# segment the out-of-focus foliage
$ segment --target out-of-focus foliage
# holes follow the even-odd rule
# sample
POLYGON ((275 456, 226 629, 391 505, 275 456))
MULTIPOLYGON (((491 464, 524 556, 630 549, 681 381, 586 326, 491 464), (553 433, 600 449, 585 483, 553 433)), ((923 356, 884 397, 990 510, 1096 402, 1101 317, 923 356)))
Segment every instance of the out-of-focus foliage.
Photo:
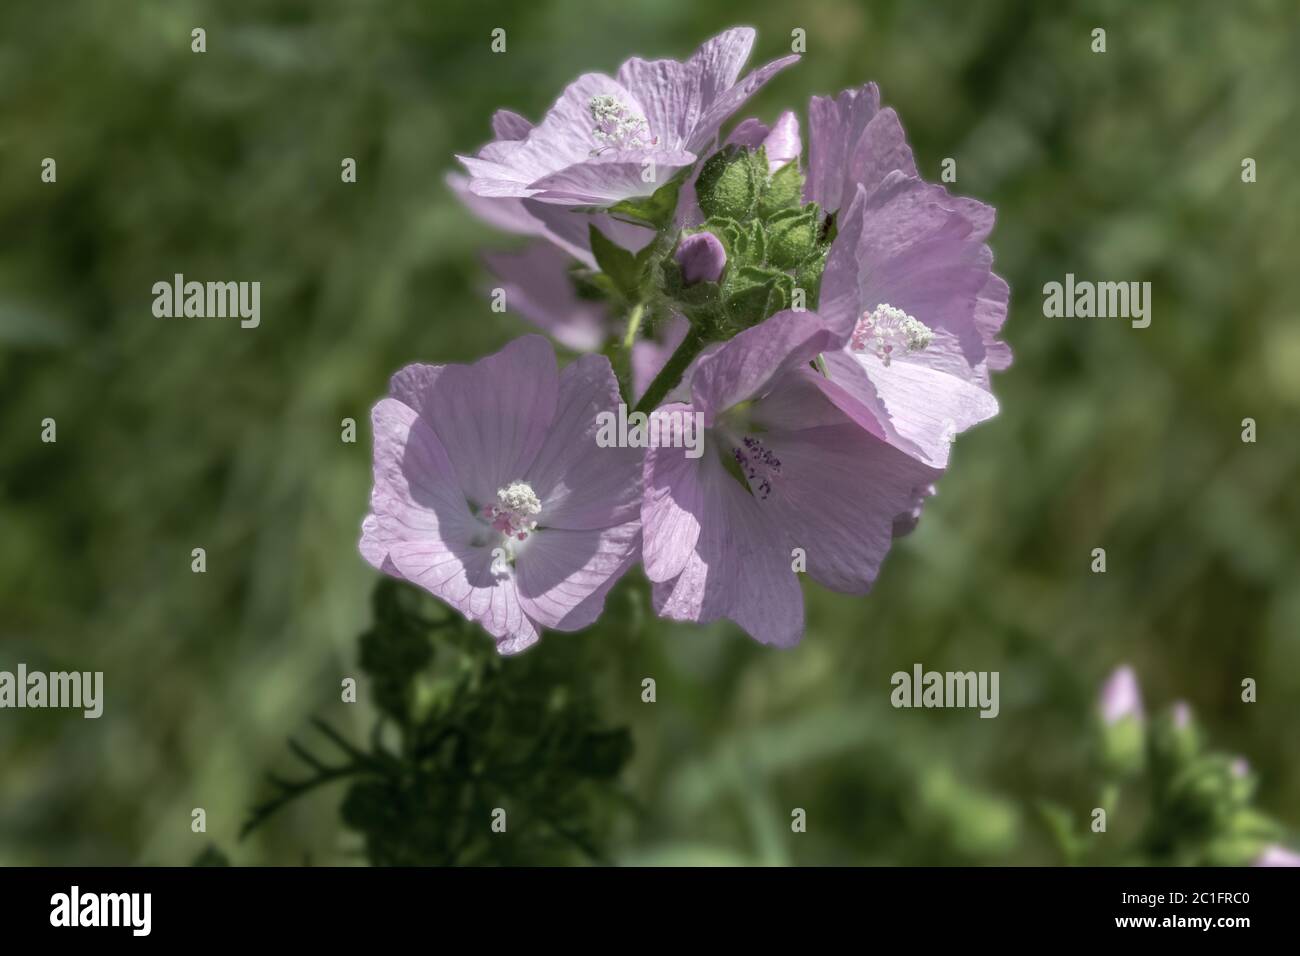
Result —
MULTIPOLYGON (((578 71, 615 68, 627 55, 682 56, 718 29, 744 22, 760 29, 756 61, 785 53, 795 27, 808 35, 805 59, 770 83, 747 111, 771 121, 780 109, 872 78, 900 114, 927 177, 955 157, 959 190, 998 207, 992 246, 1014 293, 1006 333, 1017 363, 996 381, 1002 415, 959 440, 950 473, 866 600, 809 590, 809 632, 793 652, 758 647, 730 626, 686 627, 655 621, 637 579, 615 592, 609 620, 586 634, 549 636, 522 658, 493 665, 466 649, 435 653, 429 674, 460 655, 518 689, 510 670, 591 694, 601 727, 629 727, 636 750, 620 782, 640 810, 618 815, 600 850, 619 862, 1026 863, 1060 859, 1036 806, 1066 806, 1071 830, 1086 829, 1095 687, 1120 659, 1134 663, 1152 700, 1188 699, 1216 746, 1248 757, 1259 784, 1255 806, 1293 828, 1300 824, 1300 315, 1297 67, 1300 14, 1289 0, 1222 3, 847 2, 427 3, 8 0, 0 19, 0 668, 104 670, 106 707, 99 721, 57 711, 0 711, 0 863, 190 863, 212 843, 236 863, 349 862, 368 845, 339 819, 373 823, 344 784, 298 801, 239 843, 247 808, 266 798, 263 771, 287 766, 286 737, 307 738, 313 713, 358 742, 382 715, 418 702, 374 660, 408 650, 377 637, 358 649, 376 576, 354 547, 371 477, 366 415, 394 370, 411 361, 465 361, 498 347, 523 328, 516 316, 491 312, 478 251, 510 242, 470 220, 441 182, 454 154, 484 142, 492 110, 506 105, 535 119, 578 71), (918 662, 933 670, 1000 670, 1001 714, 891 709, 889 676, 918 662), (1153 324, 1043 318, 1041 287, 1067 274, 1153 283, 1153 324), (150 287, 174 276, 262 282, 262 323, 152 317, 150 287), (340 702, 342 678, 358 678, 360 703, 340 702), (1241 703, 1241 678, 1258 680, 1258 703, 1241 703), (361 423, 356 445, 339 441, 345 417, 361 423), (58 160, 58 183, 40 182, 42 158, 58 160), (342 158, 358 160, 358 182, 340 183, 342 158), (492 28, 507 29, 507 53, 489 52, 492 28), (189 51, 193 27, 206 28, 208 53, 189 51), (190 572, 192 548, 207 548, 207 573, 190 572), (1258 442, 1240 442, 1242 418, 1258 420, 1258 442), (206 808, 208 833, 191 833, 192 808, 206 808), (57 419, 58 444, 39 441, 45 417, 57 419), (1257 160, 1258 183, 1241 182, 1242 158, 1257 160), (1090 52, 1093 28, 1107 29, 1107 53, 1090 52), (1107 573, 1088 570, 1095 547, 1107 549, 1107 573), (793 809, 807 811, 807 833, 790 832, 793 809), (656 703, 641 701, 644 678, 656 679, 656 703)), ((409 820, 427 832, 458 821, 409 820)))
POLYGON ((432 620, 424 615, 433 601, 411 586, 384 579, 374 593, 374 623, 362 638, 362 668, 370 679, 382 717, 372 730, 369 748, 356 747, 321 720, 315 726, 337 757, 323 759, 295 740, 289 746, 308 774, 295 780, 272 774, 273 795, 256 807, 243 832, 250 833, 279 810, 321 786, 344 780, 350 782, 340 811, 345 825, 364 836, 366 860, 375 865, 554 864, 583 860, 608 862, 600 847, 610 817, 625 800, 613 786, 633 749, 627 729, 601 727, 588 678, 593 669, 584 658, 589 644, 569 643, 557 653, 503 661, 477 627, 448 612, 432 620))

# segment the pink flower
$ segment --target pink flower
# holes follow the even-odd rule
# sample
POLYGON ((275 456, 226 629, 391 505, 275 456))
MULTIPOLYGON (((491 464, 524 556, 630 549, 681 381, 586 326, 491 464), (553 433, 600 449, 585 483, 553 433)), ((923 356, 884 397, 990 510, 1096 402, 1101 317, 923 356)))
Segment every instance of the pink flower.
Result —
POLYGON ((993 225, 993 209, 975 201, 949 195, 943 187, 921 181, 895 112, 880 109, 878 91, 873 84, 830 98, 814 98, 811 105, 810 160, 804 196, 837 214, 838 233, 829 254, 822 282, 818 312, 834 332, 834 343, 825 358, 829 374, 824 392, 844 412, 881 439, 934 467, 945 468, 954 436, 997 413, 999 407, 989 388, 989 373, 1009 365, 1010 350, 995 338, 1006 316, 1009 289, 991 270, 992 255, 985 241, 993 225))
POLYGON ((538 629, 576 630, 594 622, 609 590, 636 558, 639 543, 640 453, 636 450, 597 447, 597 414, 617 408, 618 388, 606 358, 586 355, 558 372, 552 346, 532 334, 471 365, 411 365, 394 375, 389 396, 374 406, 374 485, 360 543, 361 554, 376 568, 425 588, 493 635, 502 654, 517 653, 539 640, 538 629))
POLYGON ((1113 725, 1128 716, 1140 720, 1144 716, 1140 689, 1135 671, 1131 666, 1125 665, 1118 668, 1107 678, 1101 690, 1098 704, 1103 721, 1107 725, 1113 725))
POLYGON ((714 143, 720 126, 777 72, 799 59, 791 55, 768 64, 739 81, 739 73, 752 48, 756 32, 749 28, 731 29, 706 42, 688 61, 628 59, 614 77, 589 72, 570 85, 535 128, 517 114, 507 113, 495 124, 497 138, 472 157, 458 157, 471 175, 469 189, 478 196, 528 198, 556 204, 609 206, 631 197, 648 195, 679 171, 690 166, 714 143), (642 175, 651 168, 654 176, 642 175))
POLYGON ((706 430, 702 457, 694 458, 663 441, 645 454, 644 569, 653 582, 656 610, 667 618, 705 622, 729 617, 762 643, 786 646, 796 643, 803 633, 803 601, 796 567, 833 591, 866 593, 891 543, 897 519, 908 516, 939 473, 864 431, 822 395, 810 362, 830 345, 831 332, 811 313, 783 312, 745 331, 698 360, 690 380, 689 402, 664 404, 655 413, 661 422, 685 421, 681 415, 699 412, 706 430))

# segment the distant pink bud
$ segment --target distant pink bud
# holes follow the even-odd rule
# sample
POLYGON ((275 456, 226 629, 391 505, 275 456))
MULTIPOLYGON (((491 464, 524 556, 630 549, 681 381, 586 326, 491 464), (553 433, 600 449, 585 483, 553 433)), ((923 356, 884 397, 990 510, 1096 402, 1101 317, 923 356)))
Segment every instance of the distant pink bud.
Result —
POLYGON ((1235 757, 1230 764, 1230 770, 1235 777, 1242 778, 1246 777, 1250 771, 1250 764, 1244 757, 1235 757))
POLYGON ((1285 847, 1277 845, 1271 845, 1264 848, 1259 855, 1253 862, 1251 866, 1262 867, 1300 867, 1300 855, 1285 847))
POLYGON ((1184 701, 1176 701, 1172 707, 1172 717, 1175 728, 1179 730, 1184 730, 1188 728, 1192 721, 1192 711, 1190 705, 1184 701))
POLYGON ((689 285, 701 282, 716 282, 720 278, 727 261, 725 249, 716 236, 708 232, 702 232, 685 237, 679 244, 675 258, 682 270, 684 282, 689 285))
POLYGON ((792 111, 787 111, 781 114, 763 141, 763 145, 768 161, 769 172, 773 172, 793 161, 797 161, 801 153, 801 140, 798 119, 792 111))
POLYGON ((1140 689, 1135 672, 1130 666, 1125 665, 1116 669, 1104 683, 1101 691, 1099 703, 1103 721, 1108 725, 1113 725, 1129 715, 1141 720, 1143 712, 1140 689))

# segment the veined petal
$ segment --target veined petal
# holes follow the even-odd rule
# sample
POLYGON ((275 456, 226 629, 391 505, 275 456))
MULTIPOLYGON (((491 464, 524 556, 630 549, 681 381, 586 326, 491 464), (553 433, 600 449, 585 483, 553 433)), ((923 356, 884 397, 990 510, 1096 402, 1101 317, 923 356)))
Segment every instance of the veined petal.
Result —
POLYGON ((942 472, 926 466, 846 421, 842 424, 794 431, 765 432, 762 441, 781 461, 781 474, 769 496, 756 502, 766 523, 785 528, 792 544, 805 550, 809 576, 827 588, 848 593, 867 593, 893 540, 895 518, 914 509, 916 488, 931 484, 942 472))
POLYGON ((397 373, 391 383, 392 394, 414 408, 434 430, 452 462, 465 495, 477 506, 495 500, 498 490, 524 475, 538 454, 555 413, 558 377, 553 347, 542 336, 528 335, 514 340, 497 353, 470 365, 410 366, 397 373))
POLYGON ((543 529, 531 538, 516 561, 518 589, 521 605, 532 620, 544 627, 565 631, 577 630, 593 623, 602 611, 605 597, 613 586, 635 561, 639 543, 640 521, 634 520, 619 525, 587 530, 543 529))
POLYGON ((525 476, 543 503, 537 522, 544 527, 582 530, 601 529, 638 518, 641 496, 642 450, 638 448, 602 447, 597 443, 601 413, 616 415, 620 399, 617 381, 608 360, 602 355, 586 355, 569 364, 561 373, 555 414, 549 428, 546 441, 525 476))
MULTIPOLYGON (((644 492, 641 508, 643 531, 643 562, 647 576, 654 582, 666 581, 682 573, 698 542, 705 505, 701 480, 702 458, 690 459, 682 447, 653 447, 646 450, 644 462, 644 492)), ((689 405, 674 402, 660 407, 655 414, 682 415, 693 413, 689 405)), ((705 457, 710 453, 706 446, 705 457)))
MULTIPOLYGON (((759 502, 725 471, 717 455, 708 452, 699 461, 698 476, 703 498, 702 521, 696 546, 688 553, 680 575, 654 586, 654 601, 658 613, 670 619, 705 623, 726 616, 761 643, 785 647, 797 644, 804 630, 803 597, 792 563, 789 540, 782 527, 765 519, 759 502)), ((680 455, 682 449, 668 449, 680 455)))

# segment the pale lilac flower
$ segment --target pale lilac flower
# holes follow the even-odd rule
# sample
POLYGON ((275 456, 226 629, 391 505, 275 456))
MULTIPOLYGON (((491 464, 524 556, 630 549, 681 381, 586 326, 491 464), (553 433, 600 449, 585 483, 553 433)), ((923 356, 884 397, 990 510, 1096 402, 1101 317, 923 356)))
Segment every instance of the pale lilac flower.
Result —
POLYGON ((609 206, 631 197, 648 195, 679 171, 692 165, 715 142, 720 126, 778 71, 798 60, 790 55, 761 67, 739 81, 739 73, 752 48, 756 33, 748 27, 729 30, 703 44, 688 61, 629 59, 613 77, 589 72, 570 85, 536 127, 514 113, 493 124, 497 138, 472 157, 458 156, 470 174, 470 190, 478 196, 528 198, 556 204, 609 206), (655 175, 643 176, 648 167, 655 175))
POLYGON ((728 617, 762 643, 788 646, 797 642, 803 633, 803 601, 796 568, 800 548, 808 575, 832 590, 862 594, 869 589, 893 538, 896 519, 913 511, 919 490, 931 485, 939 473, 865 432, 825 398, 814 382, 820 376, 808 364, 829 345, 831 333, 814 314, 782 312, 743 332, 697 361, 690 379, 688 403, 669 402, 655 412, 658 421, 669 425, 683 413, 700 412, 706 432, 702 457, 693 458, 662 440, 645 454, 644 569, 654 583, 655 609, 667 618, 705 622, 728 617))
POLYGON ((1248 760, 1239 756, 1232 759, 1230 766, 1230 771, 1236 778, 1244 778, 1248 776, 1250 772, 1250 765, 1248 760))
POLYGON ((721 276, 727 261, 726 251, 719 239, 710 232, 701 232, 684 237, 680 242, 675 253, 675 260, 682 270, 682 278, 686 286, 701 282, 717 282, 721 276))
POLYGON ((1099 707, 1103 721, 1107 725, 1113 725, 1126 718, 1132 717, 1138 720, 1143 720, 1143 709, 1140 688, 1136 674, 1131 666, 1123 665, 1112 672, 1103 685, 1099 697, 1099 707))
POLYGON ((1280 845, 1269 845, 1264 848, 1251 865, 1257 867, 1295 867, 1300 866, 1300 854, 1280 845))
POLYGON ((992 271, 992 255, 985 241, 993 225, 993 209, 975 201, 949 195, 943 187, 921 181, 895 112, 881 108, 875 85, 812 101, 809 166, 804 196, 836 214, 838 230, 823 276, 818 312, 836 334, 827 356, 826 395, 870 432, 928 464, 945 468, 955 435, 997 413, 998 405, 989 388, 989 372, 1007 367, 1011 352, 995 337, 1006 316, 1009 289, 992 271))
POLYGON ((1179 730, 1185 730, 1192 725, 1192 710, 1189 704, 1185 701, 1179 700, 1172 705, 1172 719, 1175 728, 1179 730))
POLYGON ((539 628, 576 631, 597 619, 608 591, 636 558, 639 543, 640 455, 636 449, 602 448, 596 442, 598 412, 615 410, 620 398, 609 362, 602 356, 583 356, 558 373, 552 346, 539 336, 528 335, 472 365, 412 365, 394 375, 389 396, 374 407, 374 485, 360 543, 361 554, 375 567, 425 588, 493 635, 502 654, 516 653, 537 641, 539 628))

